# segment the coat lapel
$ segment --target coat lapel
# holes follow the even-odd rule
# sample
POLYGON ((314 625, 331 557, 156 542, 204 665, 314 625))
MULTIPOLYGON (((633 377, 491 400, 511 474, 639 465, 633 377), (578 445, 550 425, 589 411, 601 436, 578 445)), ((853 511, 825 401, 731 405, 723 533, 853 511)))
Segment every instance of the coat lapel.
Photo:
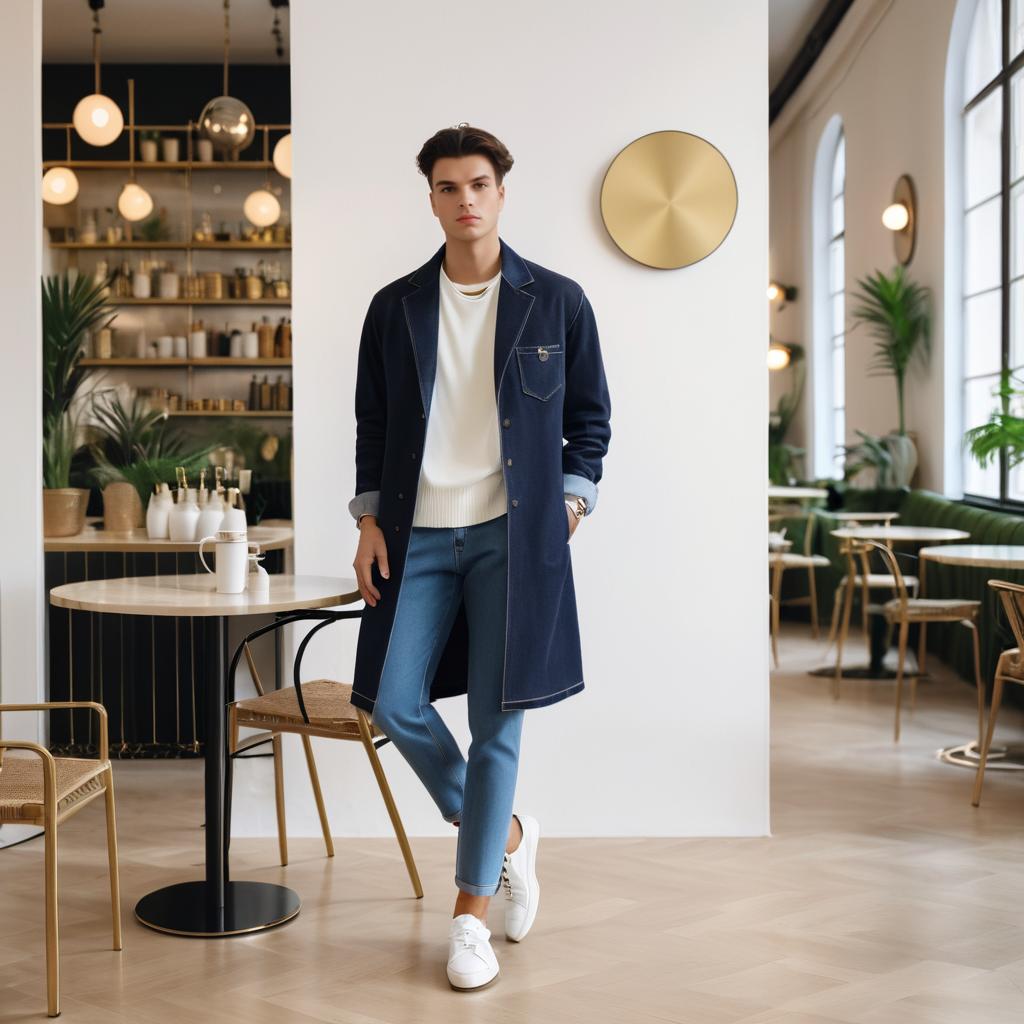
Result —
MULTIPOLYGON (((428 416, 436 373, 439 318, 439 274, 445 251, 443 243, 432 258, 407 279, 416 288, 402 299, 416 366, 423 407, 428 416)), ((496 402, 503 371, 525 323, 536 297, 520 289, 534 280, 524 260, 500 238, 501 277, 496 320, 494 352, 494 383, 496 402)))

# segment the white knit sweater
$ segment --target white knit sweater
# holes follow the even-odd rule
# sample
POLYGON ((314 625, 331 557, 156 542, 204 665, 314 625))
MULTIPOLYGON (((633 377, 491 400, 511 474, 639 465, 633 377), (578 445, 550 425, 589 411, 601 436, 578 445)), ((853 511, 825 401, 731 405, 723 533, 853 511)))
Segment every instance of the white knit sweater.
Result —
POLYGON ((493 519, 508 511, 502 464, 494 380, 494 338, 501 273, 477 285, 456 285, 446 275, 442 261, 440 272, 440 289, 437 364, 412 526, 448 527, 472 525, 493 519))

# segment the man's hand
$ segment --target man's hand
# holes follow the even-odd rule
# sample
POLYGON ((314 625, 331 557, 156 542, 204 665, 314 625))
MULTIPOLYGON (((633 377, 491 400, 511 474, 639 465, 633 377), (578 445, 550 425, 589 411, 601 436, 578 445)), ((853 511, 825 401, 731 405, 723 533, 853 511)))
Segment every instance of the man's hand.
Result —
POLYGON ((569 522, 569 540, 571 538, 580 521, 566 503, 565 509, 569 522))
POLYGON ((372 583, 372 565, 375 560, 378 565, 378 569, 382 577, 389 578, 389 570, 386 543, 383 532, 380 528, 374 515, 370 514, 362 516, 359 524, 360 538, 356 555, 353 562, 360 593, 367 605, 375 607, 381 596, 379 591, 372 583))

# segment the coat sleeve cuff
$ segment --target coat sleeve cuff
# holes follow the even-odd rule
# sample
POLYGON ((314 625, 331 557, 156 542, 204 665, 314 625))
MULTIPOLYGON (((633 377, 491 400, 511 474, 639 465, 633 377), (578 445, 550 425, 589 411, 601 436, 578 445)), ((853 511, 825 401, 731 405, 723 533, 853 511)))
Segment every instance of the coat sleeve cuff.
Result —
POLYGON ((348 504, 348 509, 358 525, 359 517, 363 514, 369 513, 379 517, 380 490, 362 492, 353 497, 348 504))
POLYGON ((590 515, 596 506, 598 494, 598 486, 586 478, 576 474, 569 474, 563 473, 563 493, 582 497, 587 505, 586 516, 590 515))

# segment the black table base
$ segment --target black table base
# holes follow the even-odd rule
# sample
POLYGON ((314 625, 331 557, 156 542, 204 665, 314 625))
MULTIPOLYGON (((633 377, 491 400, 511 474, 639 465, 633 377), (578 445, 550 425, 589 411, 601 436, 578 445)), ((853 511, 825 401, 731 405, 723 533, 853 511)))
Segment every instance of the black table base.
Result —
POLYGON ((213 906, 206 881, 193 881, 173 885, 150 893, 142 898, 135 907, 135 916, 144 925, 163 932, 192 937, 223 937, 264 930, 286 922, 298 914, 301 904, 298 895, 292 889, 276 884, 248 881, 228 882, 224 889, 222 906, 213 906))

